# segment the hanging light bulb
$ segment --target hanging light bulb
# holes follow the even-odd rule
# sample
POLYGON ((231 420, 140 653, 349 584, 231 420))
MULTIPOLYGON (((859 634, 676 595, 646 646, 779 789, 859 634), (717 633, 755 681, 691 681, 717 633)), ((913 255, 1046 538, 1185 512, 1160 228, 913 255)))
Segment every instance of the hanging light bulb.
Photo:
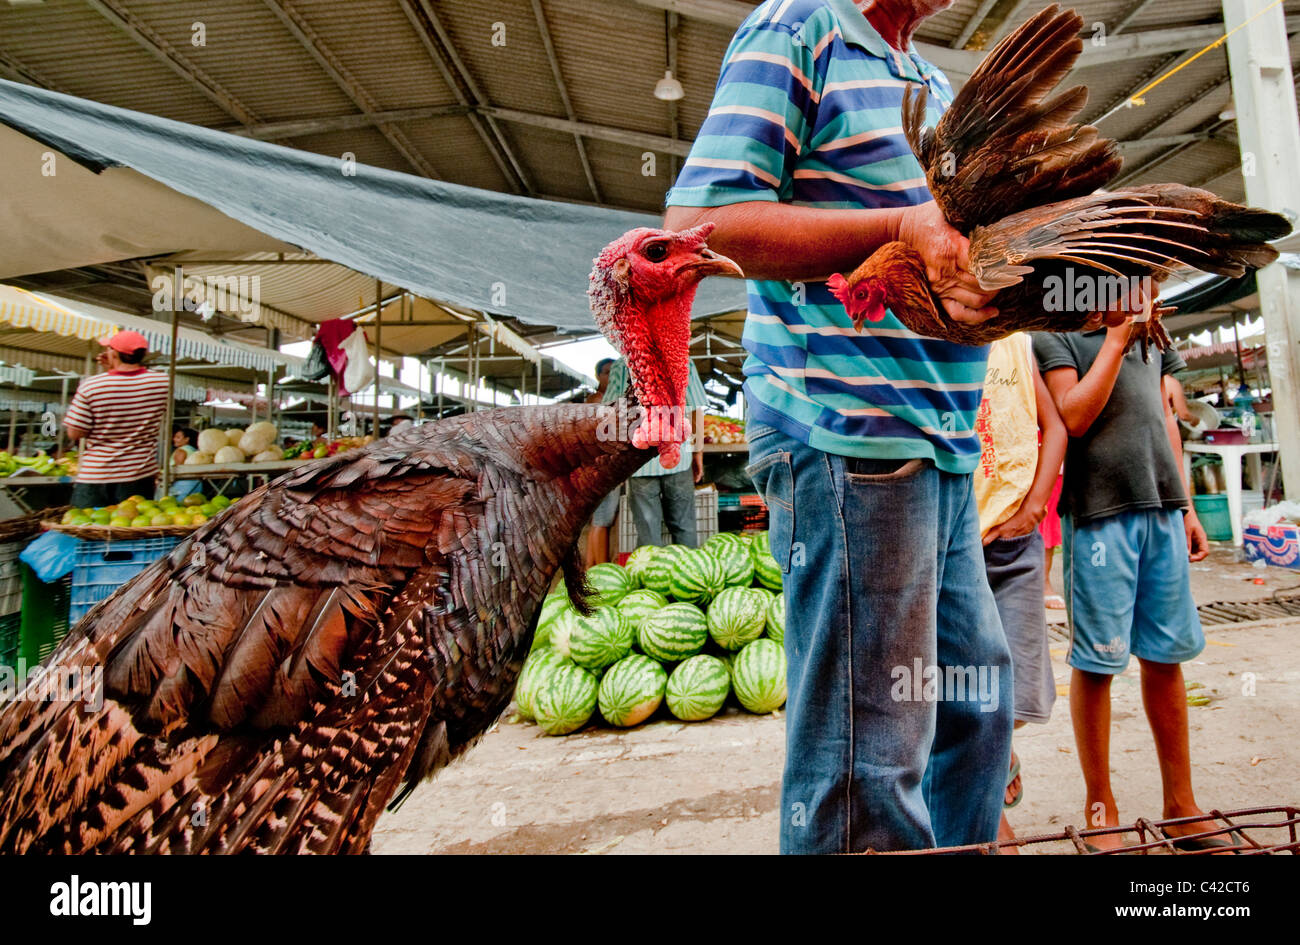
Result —
POLYGON ((656 98, 663 101, 676 101, 684 98, 684 91, 680 83, 673 75, 672 70, 666 70, 664 76, 656 85, 653 93, 656 98))

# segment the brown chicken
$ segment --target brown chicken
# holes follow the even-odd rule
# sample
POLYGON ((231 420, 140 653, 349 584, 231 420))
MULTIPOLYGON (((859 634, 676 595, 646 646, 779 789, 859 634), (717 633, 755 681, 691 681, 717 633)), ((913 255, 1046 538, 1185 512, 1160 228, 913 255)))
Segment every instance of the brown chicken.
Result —
POLYGON ((349 454, 309 463, 239 501, 85 616, 47 663, 47 672, 102 669, 103 698, 46 703, 20 697, 0 708, 0 852, 320 853, 365 851, 377 817, 398 791, 405 792, 468 749, 507 707, 533 634, 541 601, 561 566, 571 589, 583 584, 574 549, 581 528, 600 500, 655 452, 673 461, 687 432, 671 418, 682 414, 687 378, 690 309, 698 281, 710 274, 740 274, 735 264, 706 248, 707 225, 679 233, 636 229, 605 249, 592 272, 591 301, 598 325, 629 357, 635 396, 645 408, 669 408, 642 422, 626 400, 614 406, 566 405, 494 410, 426 424, 349 454))
MULTIPOLYGON (((1234 277, 1272 262, 1278 255, 1266 242, 1289 234, 1292 225, 1280 215, 1227 202, 1206 191, 1174 184, 1160 184, 1094 193, 1121 169, 1116 143, 1072 122, 1088 98, 1082 85, 1046 100, 1082 52, 1081 17, 1052 5, 1001 41, 979 66, 933 130, 925 127, 927 91, 906 90, 902 128, 925 171, 930 191, 949 224, 970 238, 970 269, 985 290, 999 290, 993 302, 999 314, 977 325, 953 321, 930 289, 921 258, 911 246, 897 242, 884 245, 846 278, 836 273, 827 283, 860 330, 864 321, 879 321, 889 310, 916 333, 978 346, 1017 331, 1073 331, 1097 324, 1105 311, 1137 312, 1155 296, 1155 285, 1183 266, 1234 277)), ((1174 310, 1166 307, 1136 317, 1132 340, 1164 348, 1169 339, 1158 319, 1174 310)))

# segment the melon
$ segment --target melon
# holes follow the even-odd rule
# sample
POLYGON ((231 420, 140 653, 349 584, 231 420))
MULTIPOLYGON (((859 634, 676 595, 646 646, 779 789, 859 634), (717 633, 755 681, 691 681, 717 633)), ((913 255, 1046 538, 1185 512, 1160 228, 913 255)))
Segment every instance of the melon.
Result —
POLYGON ((747 546, 740 538, 727 532, 710 539, 703 548, 718 560, 722 568, 725 586, 747 587, 754 582, 754 565, 747 546))
POLYGON ((638 639, 640 648, 645 654, 663 662, 673 662, 686 659, 699 653, 708 639, 708 625, 704 612, 694 605, 687 603, 673 603, 665 606, 662 610, 645 618, 639 628, 638 639))
POLYGON ((784 649, 780 644, 768 639, 759 639, 744 647, 735 657, 732 663, 732 682, 735 693, 742 706, 752 713, 761 714, 772 712, 780 708, 786 700, 786 659, 784 649))
POLYGON ((246 431, 240 428, 232 428, 226 431, 228 445, 238 447, 241 439, 246 431))
POLYGON ((570 609, 559 614, 547 627, 548 632, 547 643, 567 658, 570 658, 570 641, 578 620, 583 618, 576 610, 570 609))
POLYGON ((783 586, 782 570, 772 555, 770 547, 770 540, 768 532, 764 531, 755 534, 750 546, 750 553, 755 569, 755 574, 759 582, 766 587, 773 590, 781 590, 783 586))
POLYGON ((530 721, 535 718, 532 700, 538 684, 554 669, 569 662, 562 654, 550 647, 543 646, 533 650, 525 661, 517 681, 514 697, 520 716, 530 721))
POLYGON ((639 546, 631 552, 623 566, 636 587, 644 587, 644 573, 649 566, 657 550, 656 546, 651 545, 639 546))
POLYGON ((200 452, 214 454, 221 449, 230 445, 226 432, 222 430, 209 428, 199 432, 197 447, 200 452))
POLYGON ((598 682, 592 674, 570 662, 566 661, 545 671, 536 682, 529 702, 537 724, 549 735, 565 735, 577 730, 587 723, 596 708, 598 692, 598 682))
POLYGON ((668 605, 668 600, 663 594, 647 589, 640 589, 631 592, 620 601, 616 608, 629 620, 635 630, 639 631, 642 621, 648 616, 660 610, 668 605))
POLYGON ((270 447, 275 441, 278 435, 278 429, 275 424, 266 421, 262 421, 249 426, 240 439, 237 445, 246 455, 254 455, 270 447))
POLYGON ((636 632, 630 621, 616 609, 611 607, 598 608, 588 617, 577 615, 573 618, 568 640, 569 657, 578 665, 590 671, 598 672, 627 656, 630 651, 636 632))
POLYGON ((783 643, 785 628, 785 602, 783 594, 774 594, 768 605, 765 619, 767 636, 777 643, 783 643))
POLYGON ((253 457, 251 461, 257 463, 281 461, 284 457, 283 450, 273 447, 264 450, 253 457))
POLYGON ((644 587, 665 594, 669 594, 673 567, 676 558, 688 550, 684 546, 669 545, 655 548, 648 563, 641 572, 641 580, 644 587))
POLYGON ((726 585, 725 575, 721 564, 716 557, 706 550, 690 548, 679 554, 673 564, 668 591, 669 595, 680 601, 707 605, 726 585))
POLYGON ((701 654, 685 660, 676 667, 668 679, 665 693, 669 711, 676 717, 684 721, 698 721, 710 718, 720 710, 730 690, 730 677, 725 661, 712 656, 701 654))
POLYGON ((598 706, 603 717, 612 725, 623 727, 636 725, 650 717, 662 702, 668 679, 667 674, 658 662, 644 655, 632 654, 612 665, 601 680, 598 692, 598 706))
POLYGON ((767 601, 763 592, 745 587, 728 587, 719 593, 709 608, 707 614, 709 633, 712 639, 725 650, 735 651, 758 639, 763 633, 766 625, 767 601))
POLYGON ((223 464, 243 463, 247 459, 244 453, 239 447, 229 446, 224 446, 215 453, 213 459, 214 463, 223 464))
POLYGON ((590 604, 595 607, 616 605, 620 600, 635 588, 635 582, 625 569, 614 563, 601 563, 593 566, 586 571, 586 579, 593 592, 589 600, 590 604))
POLYGON ((211 464, 214 458, 214 454, 203 450, 199 450, 189 454, 185 460, 185 465, 202 465, 211 464))

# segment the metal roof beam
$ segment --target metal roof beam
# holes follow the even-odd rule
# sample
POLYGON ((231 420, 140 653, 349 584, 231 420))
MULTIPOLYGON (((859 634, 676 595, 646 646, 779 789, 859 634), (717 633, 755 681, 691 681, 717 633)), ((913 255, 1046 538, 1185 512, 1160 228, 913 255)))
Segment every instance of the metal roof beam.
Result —
POLYGON ((3 50, 0 50, 0 75, 14 81, 68 94, 65 90, 56 85, 37 71, 3 50))
POLYGON ((88 5, 168 68, 187 81, 234 118, 245 125, 257 123, 258 117, 231 93, 133 14, 118 0, 86 0, 88 5))
POLYGON ((965 47, 978 27, 983 21, 997 2, 997 0, 982 0, 980 5, 966 22, 958 36, 950 45, 952 49, 961 49, 965 47))
MULTIPOLYGON (((267 7, 348 97, 366 114, 379 112, 378 106, 348 71, 341 61, 333 54, 299 12, 283 0, 262 0, 267 7)), ((439 174, 395 125, 379 122, 376 127, 409 164, 425 177, 440 178, 439 174)))
MULTIPOLYGON (((433 6, 428 0, 414 0, 419 6, 419 11, 437 38, 441 54, 435 53, 434 57, 457 98, 472 106, 481 106, 488 103, 469 70, 461 59, 449 34, 433 6), (441 61, 442 54, 448 58, 454 77, 441 61), (469 95, 462 93, 455 79, 456 75, 464 85, 469 95)), ((498 124, 490 117, 484 120, 495 143, 494 147, 510 165, 523 191, 531 195, 535 191, 529 177, 498 124)), ((407 0, 400 0, 413 24, 421 21, 415 11, 409 8, 407 0)), ((427 39, 427 32, 421 27, 418 32, 427 39)))
POLYGON ((469 114, 470 108, 461 104, 386 111, 340 116, 272 122, 260 122, 255 124, 222 129, 234 134, 261 140, 286 139, 374 126, 378 124, 412 121, 469 114))
POLYGON ((1151 4, 1152 0, 1139 0, 1130 6, 1126 12, 1122 14, 1119 20, 1109 29, 1109 33, 1113 35, 1117 34, 1123 30, 1131 21, 1135 19, 1151 4))
MULTIPOLYGON (((540 0, 530 0, 542 43, 568 120, 576 120, 576 115, 553 43, 550 29, 540 0)), ((601 204, 603 199, 590 162, 582 136, 576 133, 573 136, 576 149, 594 201, 601 204)))

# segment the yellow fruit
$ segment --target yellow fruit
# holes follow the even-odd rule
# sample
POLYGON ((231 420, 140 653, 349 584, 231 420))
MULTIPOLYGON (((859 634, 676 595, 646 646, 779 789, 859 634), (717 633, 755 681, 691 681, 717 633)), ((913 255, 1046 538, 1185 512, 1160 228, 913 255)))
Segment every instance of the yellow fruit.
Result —
POLYGON ((196 507, 204 504, 207 500, 200 494, 196 493, 187 496, 183 499, 182 504, 187 507, 196 507))
POLYGON ((108 522, 106 523, 113 527, 128 527, 132 524, 131 520, 123 516, 113 516, 108 522))
POLYGON ((208 521, 208 517, 201 512, 195 512, 191 518, 190 524, 197 526, 202 524, 208 521))
POLYGON ((190 516, 186 513, 182 512, 178 512, 171 515, 171 524, 181 526, 186 526, 190 524, 190 516))
POLYGON ((133 527, 145 527, 151 524, 150 518, 146 516, 140 515, 130 521, 130 525, 133 527))
POLYGON ((163 513, 157 513, 152 516, 148 524, 155 526, 166 526, 172 524, 172 518, 170 515, 163 513))

